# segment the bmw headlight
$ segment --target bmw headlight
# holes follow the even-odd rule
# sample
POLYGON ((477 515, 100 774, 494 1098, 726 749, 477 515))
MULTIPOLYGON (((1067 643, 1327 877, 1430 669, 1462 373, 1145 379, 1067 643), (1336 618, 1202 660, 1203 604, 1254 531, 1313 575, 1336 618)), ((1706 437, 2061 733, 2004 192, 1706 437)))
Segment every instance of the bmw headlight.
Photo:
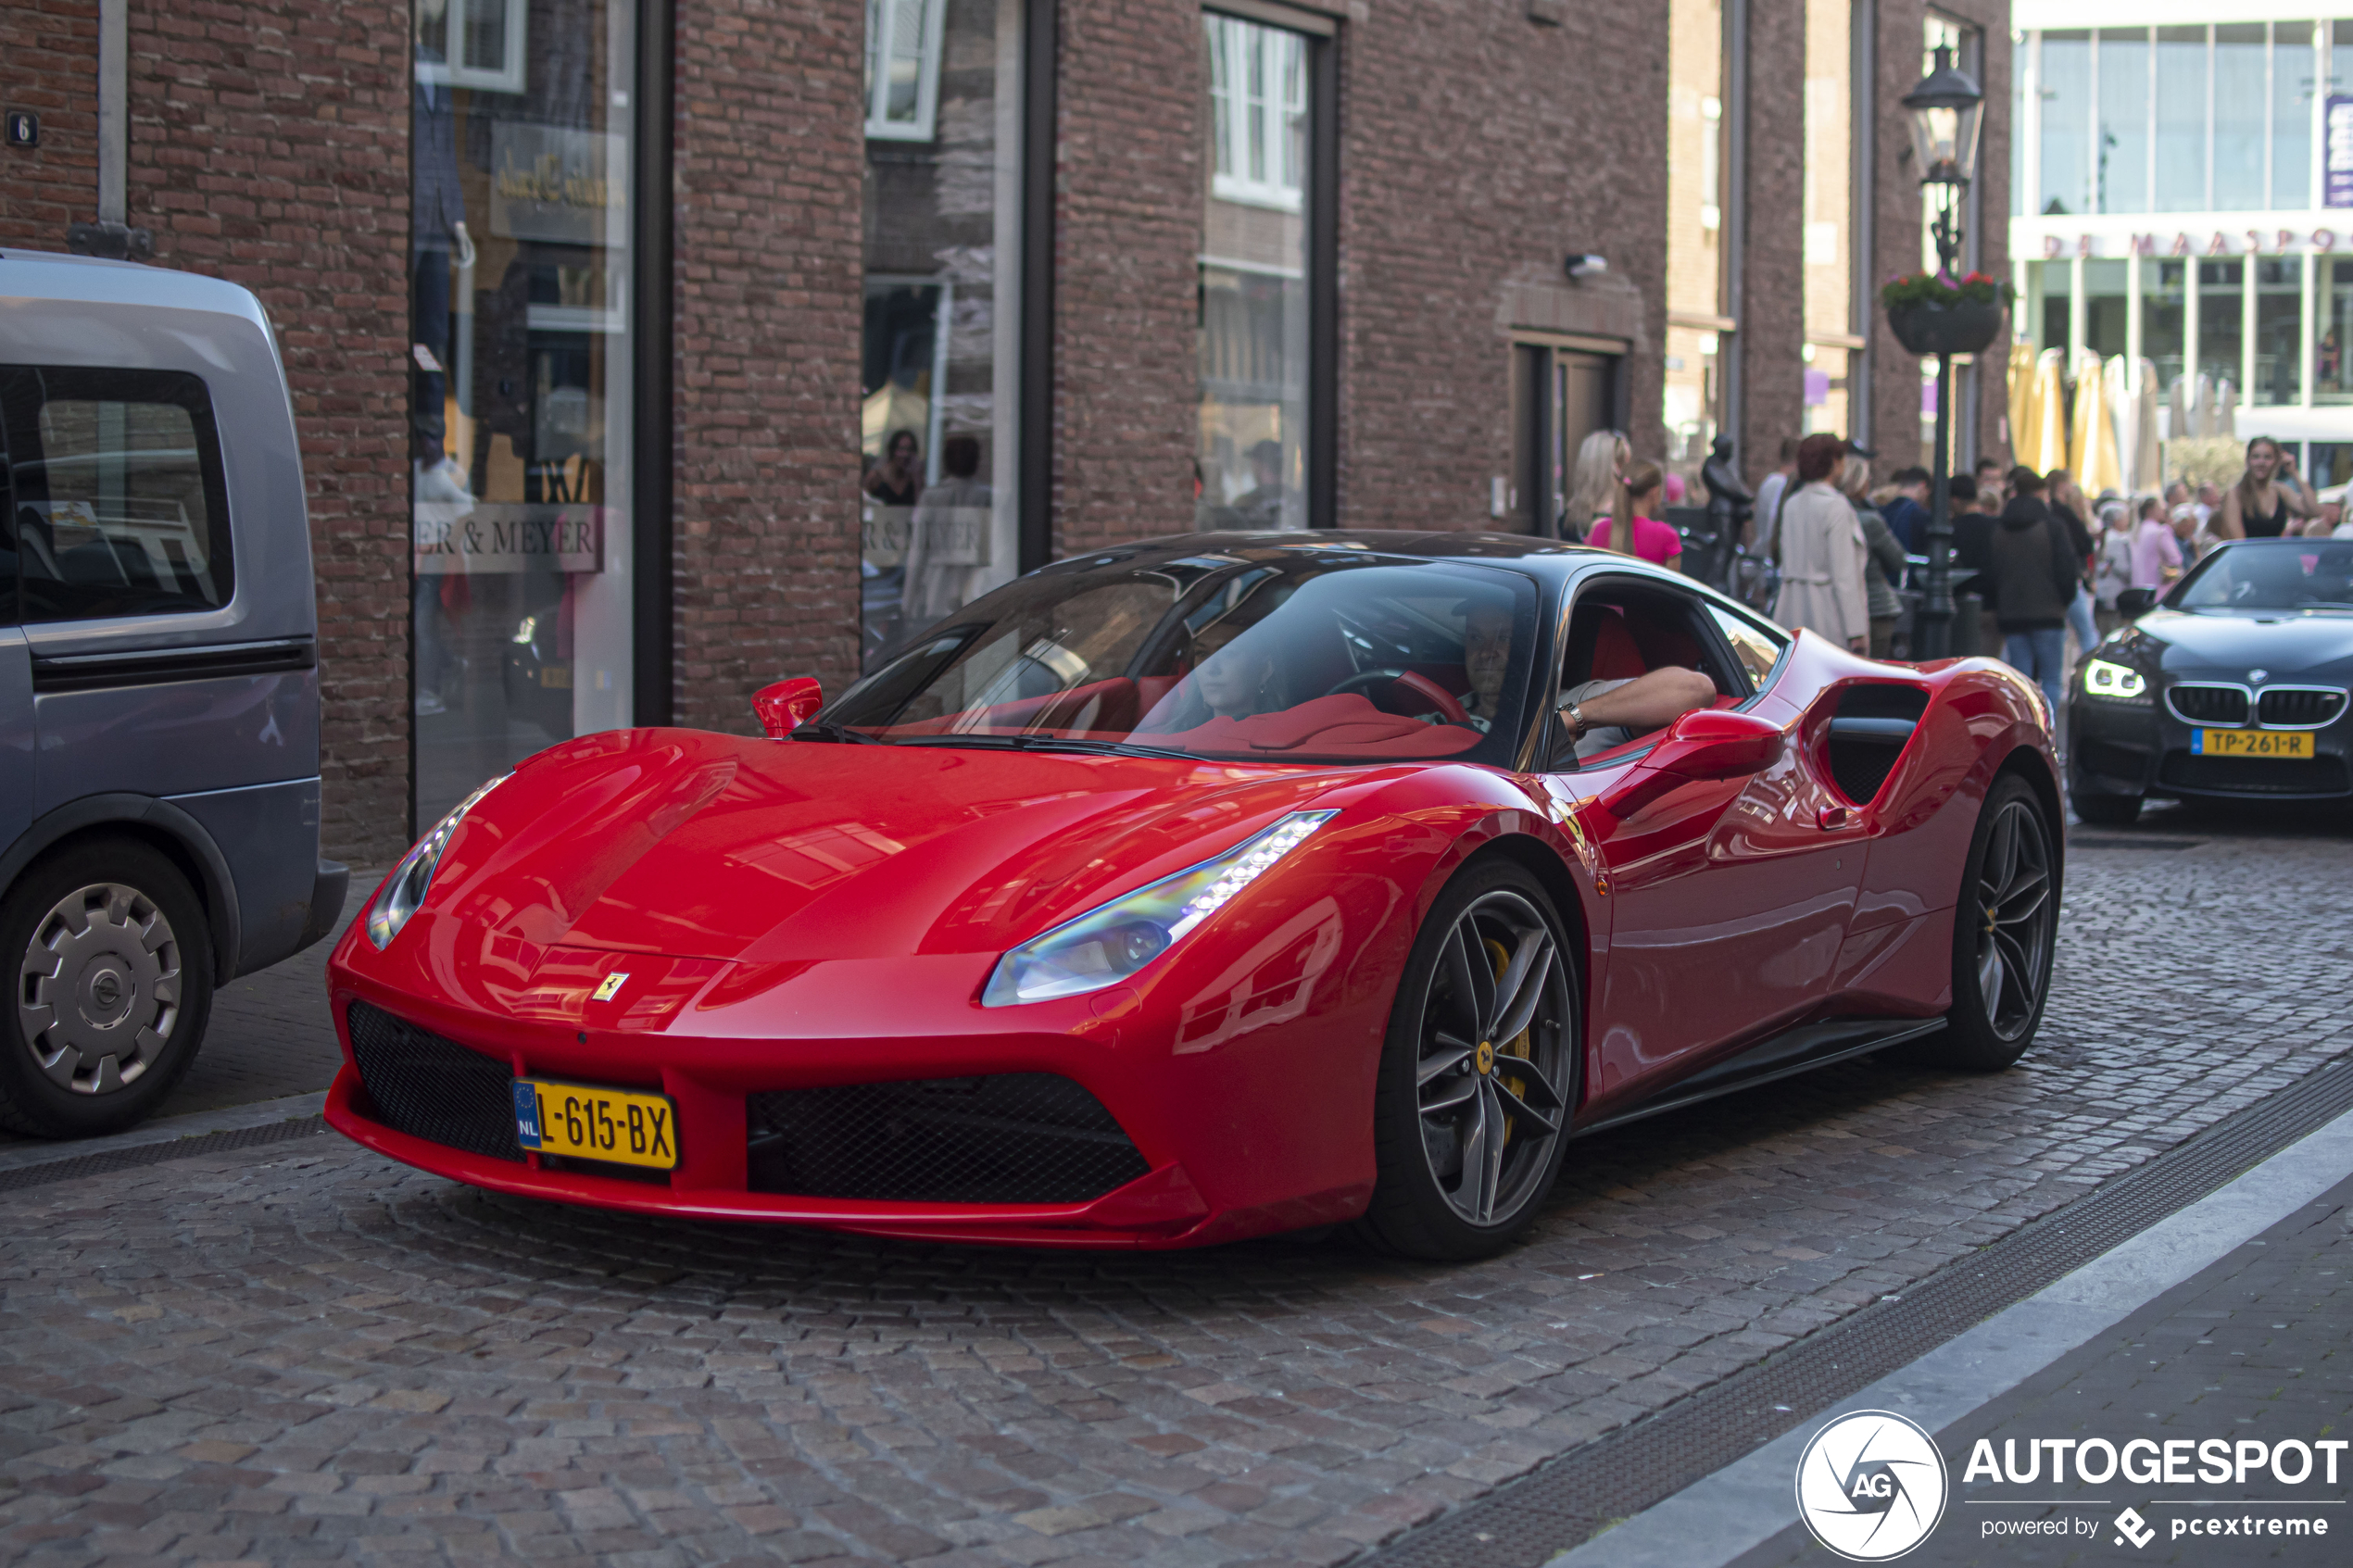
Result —
POLYGON ((1006 953, 997 965, 982 996, 983 1006, 1006 1006, 1069 997, 1103 989, 1133 975, 1181 940, 1338 813, 1323 810, 1290 813, 1227 853, 1175 874, 1082 915, 1006 953))
POLYGON ((469 810, 510 774, 490 780, 460 802, 404 856, 370 908, 366 921, 367 935, 374 947, 382 951, 424 902, 444 849, 469 810))
POLYGON ((2082 677, 2084 691, 2090 696, 2120 700, 2145 699, 2146 681, 2141 672, 2127 666, 2094 657, 2085 661, 2082 677))

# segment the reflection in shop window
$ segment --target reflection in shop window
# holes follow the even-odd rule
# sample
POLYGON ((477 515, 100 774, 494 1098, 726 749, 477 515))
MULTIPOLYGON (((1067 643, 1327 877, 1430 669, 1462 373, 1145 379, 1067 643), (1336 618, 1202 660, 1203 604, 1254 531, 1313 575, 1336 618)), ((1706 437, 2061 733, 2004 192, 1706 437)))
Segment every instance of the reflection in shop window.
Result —
POLYGON ((1849 383, 1850 354, 1841 341, 1855 337, 1856 295, 1853 251, 1855 190, 1852 176, 1856 101, 1852 0, 1806 0, 1804 99, 1804 321, 1809 339, 1805 383, 1804 433, 1856 433, 1849 383))
POLYGON ((2244 258, 2205 259, 2198 263, 2198 315, 2196 359, 2200 380, 2212 384, 2218 401, 2222 399, 2225 384, 2235 394, 2246 387, 2241 358, 2244 342, 2244 258))
POLYGON ((1670 0, 1669 18, 1667 277, 1667 320, 1661 409, 1667 443, 1666 468, 1680 475, 1692 493, 1722 418, 1724 341, 1727 331, 1722 232, 1724 29, 1721 0, 1670 0))
POLYGON ((862 349, 862 664, 871 670, 940 620, 1013 574, 1016 558, 1011 419, 1013 409, 1013 291, 998 295, 998 256, 1010 253, 1019 204, 1000 197, 1016 186, 1020 0, 870 0, 870 112, 864 176, 865 276, 862 349))
POLYGON ((2301 402, 2301 326, 2304 257, 2255 257, 2255 361, 2250 401, 2257 405, 2294 405, 2301 402))
POLYGON ((2187 261, 2145 257, 2140 265, 2142 355, 2154 365, 2158 387, 2170 390, 2184 370, 2187 261))
POLYGON ((1199 288, 1200 424, 1196 463, 1198 522, 1208 528, 1302 529, 1307 525, 1305 482, 1309 322, 1305 232, 1307 40, 1299 34, 1227 16, 1203 17, 1208 82, 1208 165, 1199 288))
POLYGON ((871 138, 930 141, 934 135, 945 28, 943 24, 946 0, 866 0, 866 57, 867 135, 871 138))
POLYGON ((631 0, 538 0, 538 26, 525 38, 522 0, 415 0, 411 241, 412 660, 418 821, 429 822, 488 777, 559 739, 631 722, 630 463, 632 458, 629 179, 635 11, 631 0))
POLYGON ((2319 334, 2314 353, 2315 402, 2342 404, 2353 401, 2353 363, 2348 363, 2347 344, 2353 344, 2353 258, 2320 257, 2317 296, 2319 334))

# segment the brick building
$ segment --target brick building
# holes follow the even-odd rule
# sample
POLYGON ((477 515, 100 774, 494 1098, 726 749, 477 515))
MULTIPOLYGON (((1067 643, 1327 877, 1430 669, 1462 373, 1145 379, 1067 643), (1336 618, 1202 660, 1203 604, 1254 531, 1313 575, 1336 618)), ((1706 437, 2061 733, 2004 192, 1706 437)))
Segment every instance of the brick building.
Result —
MULTIPOLYGON (((844 683, 896 638, 1029 565, 1117 540, 1214 525, 1553 529, 1581 435, 1608 425, 1689 473, 1720 429, 1760 478, 1782 437, 1820 427, 1869 441, 1891 468, 1920 454, 1921 377, 1871 305, 1871 281, 1919 264, 1921 212, 1900 104, 1936 39, 1957 43, 1989 100, 1977 210, 2007 211, 2008 12, 1983 0, 1679 0, 1635 7, 1579 0, 27 0, 0 11, 0 101, 40 118, 38 144, 0 148, 0 246, 110 249, 235 279, 260 294, 282 337, 305 440, 321 607, 328 852, 378 864, 474 782, 561 735, 635 721, 749 727, 749 692, 786 671, 844 683)), ((1998 378, 1963 374, 1961 455, 2001 448, 1998 378)), ((1986 270, 2007 268, 2000 226, 1975 223, 1986 270)))

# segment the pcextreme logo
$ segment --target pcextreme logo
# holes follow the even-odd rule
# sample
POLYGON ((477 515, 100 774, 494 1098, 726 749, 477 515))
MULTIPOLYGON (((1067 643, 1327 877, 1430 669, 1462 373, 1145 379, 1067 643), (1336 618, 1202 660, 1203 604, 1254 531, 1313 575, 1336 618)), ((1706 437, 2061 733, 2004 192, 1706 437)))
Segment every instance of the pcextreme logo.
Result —
POLYGON ((1796 1499, 1800 1515, 1817 1539, 1831 1551, 1852 1562, 1878 1562, 1898 1558, 1913 1549, 1932 1532, 1945 1509, 1949 1487, 1945 1465, 1931 1436, 1915 1423, 1893 1412, 1862 1410, 1841 1416, 1822 1427, 1807 1445, 1797 1466, 1796 1499))

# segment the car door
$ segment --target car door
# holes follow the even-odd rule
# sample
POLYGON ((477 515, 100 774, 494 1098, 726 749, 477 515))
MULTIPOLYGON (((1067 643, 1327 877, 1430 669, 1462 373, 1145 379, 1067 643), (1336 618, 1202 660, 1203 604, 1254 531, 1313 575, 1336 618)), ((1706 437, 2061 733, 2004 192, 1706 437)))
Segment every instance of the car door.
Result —
POLYGON ((19 621, 14 506, 11 502, 5 444, 0 444, 0 856, 5 854, 30 824, 32 814, 35 721, 27 643, 19 621))
POLYGON ((1718 683, 1720 707, 1735 706, 1781 725, 1791 737, 1778 760, 1755 775, 1685 784, 1620 816, 1609 807, 1611 793, 1640 764, 1643 749, 1604 756, 1550 782, 1577 799, 1576 811, 1597 847, 1606 875, 1612 935, 1592 990, 1595 1108, 1639 1098, 1798 1019, 1825 997, 1864 867, 1860 844, 1841 829, 1840 800, 1798 737, 1812 693, 1802 658, 1793 656, 1785 634, 1670 585, 1648 585, 1629 606, 1672 623, 1655 628, 1651 653, 1688 650, 1718 683))

